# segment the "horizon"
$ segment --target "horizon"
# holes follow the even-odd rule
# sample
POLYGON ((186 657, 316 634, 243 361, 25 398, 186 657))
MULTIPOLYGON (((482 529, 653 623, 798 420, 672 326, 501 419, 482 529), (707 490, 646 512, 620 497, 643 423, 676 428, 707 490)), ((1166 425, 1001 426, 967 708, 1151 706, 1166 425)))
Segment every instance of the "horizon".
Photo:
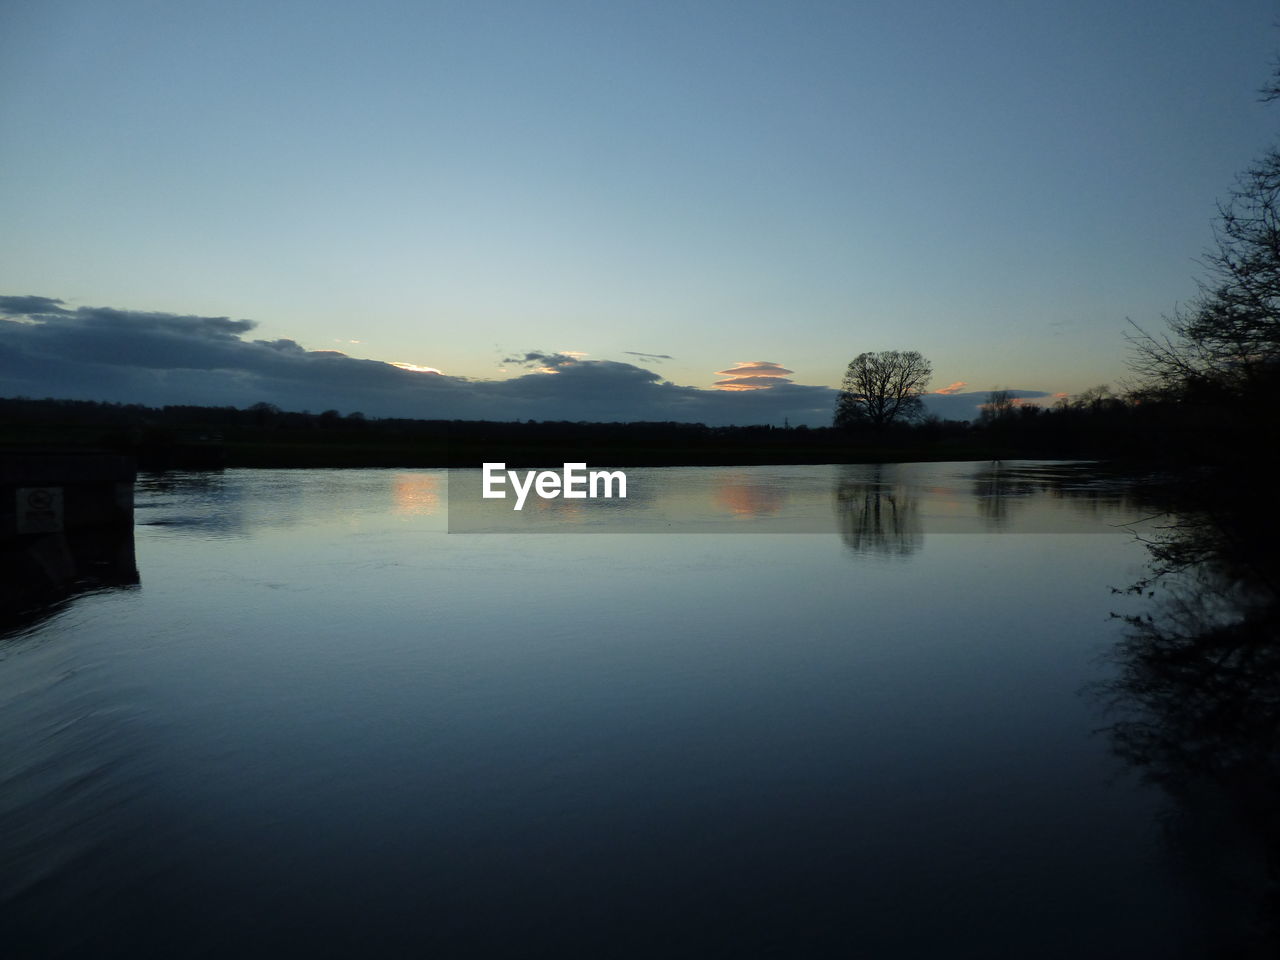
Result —
MULTIPOLYGON (((766 361, 746 362, 720 372, 719 389, 675 384, 641 364, 535 352, 507 360, 524 371, 520 375, 486 380, 451 376, 435 370, 354 357, 337 350, 308 350, 293 340, 250 339, 257 325, 252 321, 87 307, 71 308, 55 298, 0 296, 0 365, 11 396, 140 404, 155 407, 178 405, 247 407, 264 402, 292 411, 335 409, 377 417, 433 420, 672 421, 722 426, 764 424, 819 427, 831 425, 838 388, 794 383, 791 369, 766 361)), ((924 393, 926 413, 948 420, 974 420, 991 392, 957 382, 924 393)), ((1004 390, 1017 403, 1049 404, 1070 395, 1023 388, 991 388, 1004 390)))

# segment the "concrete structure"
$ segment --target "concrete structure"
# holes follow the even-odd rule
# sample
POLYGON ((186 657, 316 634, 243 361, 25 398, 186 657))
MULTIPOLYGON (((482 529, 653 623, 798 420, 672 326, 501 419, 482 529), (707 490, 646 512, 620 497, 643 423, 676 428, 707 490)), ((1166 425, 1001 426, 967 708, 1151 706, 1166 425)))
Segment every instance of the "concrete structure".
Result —
POLYGON ((32 534, 67 533, 93 528, 131 528, 133 521, 133 489, 136 473, 132 459, 122 455, 52 451, 0 452, 0 540, 32 534))
POLYGON ((49 603, 84 590, 109 585, 138 583, 133 543, 133 495, 135 471, 132 459, 115 454, 44 450, 0 451, 0 630, 40 613, 49 603))

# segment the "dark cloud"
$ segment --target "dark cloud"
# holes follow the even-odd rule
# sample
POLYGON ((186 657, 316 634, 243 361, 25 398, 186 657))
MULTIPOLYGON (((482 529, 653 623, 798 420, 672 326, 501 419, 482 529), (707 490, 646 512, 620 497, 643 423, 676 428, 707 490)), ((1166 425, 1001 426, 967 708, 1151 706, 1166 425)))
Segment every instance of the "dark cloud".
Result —
MULTIPOLYGON (((448 419, 541 420, 669 420, 713 424, 790 423, 828 426, 838 391, 828 387, 796 384, 785 375, 793 372, 773 362, 742 363, 722 372, 721 390, 671 384, 656 372, 625 362, 586 359, 566 353, 531 351, 503 361, 531 368, 531 372, 506 380, 476 380, 355 357, 333 350, 311 350, 291 339, 253 340, 244 337, 257 326, 250 320, 88 307, 68 308, 62 300, 36 296, 0 296, 0 393, 12 395, 167 404, 245 405, 264 400, 288 409, 362 411, 369 415, 448 419)), ((990 391, 926 395, 928 412, 947 419, 975 420, 990 391)), ((1024 400, 1052 399, 1048 391, 1014 389, 1011 396, 1024 400)))
POLYGON ((532 351, 521 355, 503 358, 502 363, 545 369, 556 369, 579 362, 578 358, 572 355, 563 353, 546 353, 539 351, 532 351))
POLYGON ((47 316, 68 313, 62 306, 64 301, 51 298, 35 296, 0 296, 0 316, 47 316))
POLYGON ((625 362, 583 359, 569 354, 532 351, 503 361, 554 372, 531 372, 506 380, 474 380, 352 357, 334 350, 309 350, 291 339, 253 340, 244 338, 256 325, 252 321, 93 307, 68 308, 56 298, 0 297, 0 388, 4 394, 166 404, 246 405, 263 400, 290 409, 362 411, 368 415, 449 419, 540 420, 668 420, 714 424, 780 423, 827 425, 837 392, 829 387, 797 385, 780 376, 768 377, 770 390, 722 391, 675 385, 651 370, 625 362))
POLYGON ((671 355, 641 352, 635 351, 623 351, 624 354, 638 357, 646 360, 653 361, 668 360, 675 358, 671 355))

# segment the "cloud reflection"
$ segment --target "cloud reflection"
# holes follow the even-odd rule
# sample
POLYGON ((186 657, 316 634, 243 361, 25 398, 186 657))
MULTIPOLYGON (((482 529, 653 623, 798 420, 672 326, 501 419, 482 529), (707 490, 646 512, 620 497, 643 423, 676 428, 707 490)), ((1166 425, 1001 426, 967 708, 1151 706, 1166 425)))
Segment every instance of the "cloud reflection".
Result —
POLYGON ((395 513, 399 515, 422 516, 430 516, 438 513, 441 505, 440 482, 437 477, 414 473, 401 473, 394 476, 392 483, 392 495, 395 513))
POLYGON ((716 504, 729 510, 734 516, 746 519, 761 518, 778 514, 786 505, 790 497, 787 491, 778 484, 749 483, 740 474, 726 478, 715 488, 714 499, 716 504))

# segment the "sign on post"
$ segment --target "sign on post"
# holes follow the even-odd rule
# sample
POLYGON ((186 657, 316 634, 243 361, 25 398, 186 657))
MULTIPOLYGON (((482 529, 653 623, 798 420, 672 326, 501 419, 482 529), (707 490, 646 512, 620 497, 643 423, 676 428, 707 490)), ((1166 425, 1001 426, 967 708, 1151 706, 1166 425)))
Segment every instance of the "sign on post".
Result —
POLYGON ((63 491, 62 487, 28 487, 16 489, 17 534, 50 533, 58 533, 64 530, 63 491))

